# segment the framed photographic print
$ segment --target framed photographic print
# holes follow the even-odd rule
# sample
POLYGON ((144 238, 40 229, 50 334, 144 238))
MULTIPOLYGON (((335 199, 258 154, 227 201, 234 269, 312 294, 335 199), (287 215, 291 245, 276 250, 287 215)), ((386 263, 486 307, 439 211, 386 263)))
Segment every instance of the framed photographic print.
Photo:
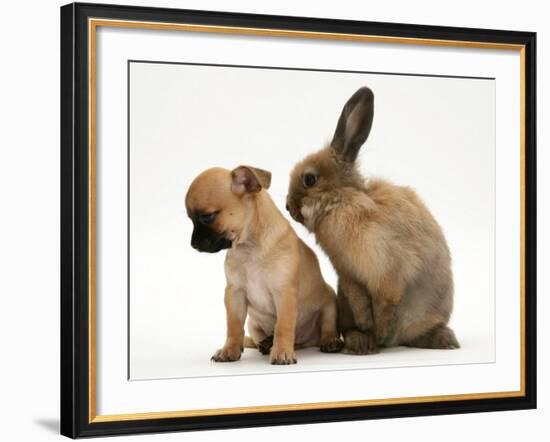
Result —
POLYGON ((289 424, 536 408, 536 86, 535 82, 536 38, 535 33, 89 4, 72 4, 61 7, 61 433, 73 437, 289 424))

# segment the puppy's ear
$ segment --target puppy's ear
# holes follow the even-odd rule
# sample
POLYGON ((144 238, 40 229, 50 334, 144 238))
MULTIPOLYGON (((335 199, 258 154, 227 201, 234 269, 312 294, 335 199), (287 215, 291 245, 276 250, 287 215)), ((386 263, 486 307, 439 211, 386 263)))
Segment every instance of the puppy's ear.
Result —
POLYGON ((240 195, 247 193, 259 192, 263 188, 268 189, 271 182, 271 173, 265 170, 248 166, 240 166, 231 171, 232 183, 231 188, 234 193, 240 195))
POLYGON ((331 145, 335 152, 338 159, 352 164, 356 160, 360 148, 366 140, 370 132, 372 124, 374 111, 374 96, 372 91, 366 87, 362 87, 354 93, 345 105, 339 118, 331 145))

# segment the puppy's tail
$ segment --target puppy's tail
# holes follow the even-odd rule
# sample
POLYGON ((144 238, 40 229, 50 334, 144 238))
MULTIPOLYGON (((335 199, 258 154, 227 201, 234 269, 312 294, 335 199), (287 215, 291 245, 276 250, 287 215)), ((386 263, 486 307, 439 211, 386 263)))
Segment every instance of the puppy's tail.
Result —
POLYGON ((244 339, 244 344, 243 344, 245 348, 258 348, 258 347, 251 337, 247 336, 245 336, 244 339))

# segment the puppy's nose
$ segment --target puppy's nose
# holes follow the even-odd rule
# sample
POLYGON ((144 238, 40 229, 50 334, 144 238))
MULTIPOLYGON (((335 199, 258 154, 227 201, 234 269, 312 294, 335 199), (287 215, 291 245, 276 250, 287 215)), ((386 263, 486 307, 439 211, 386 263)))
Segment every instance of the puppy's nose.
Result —
POLYGON ((286 203, 286 210, 289 211, 290 211, 290 209, 288 203, 286 203))

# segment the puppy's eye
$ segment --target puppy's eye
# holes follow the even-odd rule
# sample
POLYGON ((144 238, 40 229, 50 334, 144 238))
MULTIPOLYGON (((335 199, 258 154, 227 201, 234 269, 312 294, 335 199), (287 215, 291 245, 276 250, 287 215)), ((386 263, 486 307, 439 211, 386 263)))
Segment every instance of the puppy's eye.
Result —
POLYGON ((199 217, 200 222, 207 225, 213 223, 216 218, 218 213, 216 212, 212 212, 214 213, 204 214, 200 214, 199 217))
POLYGON ((318 178, 316 175, 310 173, 303 175, 303 182, 305 187, 311 187, 317 184, 318 178))

